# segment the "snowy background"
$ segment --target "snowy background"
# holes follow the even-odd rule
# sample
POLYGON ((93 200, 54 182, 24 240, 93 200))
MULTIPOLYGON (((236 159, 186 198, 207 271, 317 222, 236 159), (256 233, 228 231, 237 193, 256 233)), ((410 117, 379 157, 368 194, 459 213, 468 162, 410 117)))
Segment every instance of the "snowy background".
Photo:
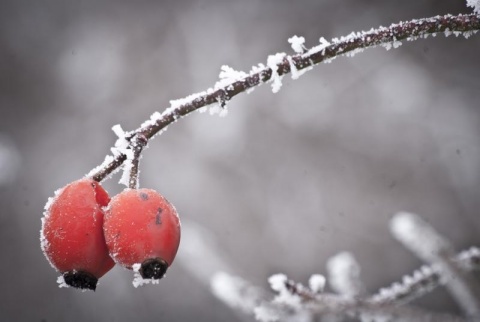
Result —
MULTIPOLYGON (((156 111, 162 111, 172 100, 212 87, 223 64, 246 71, 276 52, 293 53, 286 39, 294 35, 305 36, 307 47, 317 45, 320 37, 330 38, 404 20, 448 13, 470 12, 462 1, 368 1, 364 0, 256 1, 35 1, 4 0, 0 1, 0 321, 251 321, 253 317, 238 315, 213 296, 206 277, 218 267, 266 288, 269 275, 281 272, 304 284, 312 273, 325 273, 326 259, 341 251, 353 252, 361 266, 363 280, 371 293, 418 267, 421 262, 394 240, 388 230, 389 219, 399 210, 418 213, 460 249, 480 244, 480 109, 480 37, 469 39, 439 36, 402 45, 399 49, 389 51, 379 48, 321 65, 293 82, 288 75, 277 95, 266 85, 232 100, 227 118, 195 113, 170 127, 166 133, 152 141, 142 160, 141 186, 160 190, 177 208, 186 227, 176 262, 160 285, 132 288, 132 273, 117 267, 101 279, 96 293, 57 288, 56 275, 40 251, 39 232, 43 206, 56 189, 80 177, 102 162, 116 138, 110 127, 120 123, 125 130, 134 129, 156 111), (194 240, 200 229, 214 251, 202 250, 194 240)), ((416 302, 418 306, 445 312, 458 312, 447 292, 440 290, 416 302)), ((111 194, 121 191, 118 175, 104 184, 111 194)))

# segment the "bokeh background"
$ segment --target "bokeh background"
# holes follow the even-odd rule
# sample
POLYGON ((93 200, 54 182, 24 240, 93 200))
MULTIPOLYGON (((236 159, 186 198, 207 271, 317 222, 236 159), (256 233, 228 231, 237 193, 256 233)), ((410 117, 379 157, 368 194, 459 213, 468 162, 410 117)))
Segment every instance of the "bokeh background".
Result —
MULTIPOLYGON (((110 127, 120 123, 125 130, 135 129, 155 111, 162 111, 171 101, 213 86, 223 63, 245 72, 277 52, 292 52, 287 40, 292 35, 305 36, 307 46, 316 45, 321 35, 327 39, 395 22, 440 14, 470 12, 461 1, 312 0, 308 1, 116 1, 0 0, 0 321, 252 321, 253 317, 236 314, 211 294, 206 276, 219 267, 266 289, 269 275, 281 272, 304 284, 312 273, 325 273, 326 259, 341 251, 351 251, 361 265, 363 281, 371 293, 417 268, 422 263, 389 235, 389 220, 398 210, 418 213, 460 249, 480 244, 480 148, 479 141, 480 129, 480 36, 467 39, 441 36, 403 44, 398 50, 372 49, 351 58, 338 58, 330 64, 322 64, 295 81, 285 76, 280 93, 273 94, 269 85, 263 85, 250 94, 239 95, 229 104, 227 117, 195 113, 179 121, 150 143, 142 160, 141 186, 160 190, 177 207, 186 228, 177 260, 159 285, 133 289, 131 272, 117 267, 103 278, 96 293, 57 288, 55 273, 39 249, 40 220, 46 200, 56 189, 82 176, 103 161, 116 139, 110 127), (216 259, 197 247, 191 236, 200 229, 208 239, 216 259)), ((447 293, 441 289, 414 303, 419 306, 441 312, 457 312, 458 308, 447 293)), ((104 184, 113 195, 120 190, 118 174, 104 184)))

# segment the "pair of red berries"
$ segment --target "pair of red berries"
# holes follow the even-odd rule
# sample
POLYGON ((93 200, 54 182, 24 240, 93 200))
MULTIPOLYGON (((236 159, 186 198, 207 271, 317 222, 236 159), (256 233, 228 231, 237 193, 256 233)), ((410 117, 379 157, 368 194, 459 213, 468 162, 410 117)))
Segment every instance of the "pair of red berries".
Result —
POLYGON ((86 178, 71 183, 56 192, 55 197, 50 199, 45 208, 45 214, 42 220, 41 245, 45 255, 54 268, 63 274, 63 278, 66 284, 78 288, 95 290, 98 280, 114 266, 115 262, 129 269, 140 265, 139 272, 143 279, 159 279, 163 277, 168 267, 172 264, 180 242, 180 222, 176 209, 161 195, 152 189, 126 189, 111 199, 98 182, 86 178))

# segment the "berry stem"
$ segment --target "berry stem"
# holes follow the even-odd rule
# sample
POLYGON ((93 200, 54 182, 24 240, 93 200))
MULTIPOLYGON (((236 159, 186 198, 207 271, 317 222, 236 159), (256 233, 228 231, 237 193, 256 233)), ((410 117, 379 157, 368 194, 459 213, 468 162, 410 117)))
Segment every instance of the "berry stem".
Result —
MULTIPOLYGON (((263 67, 251 72, 246 76, 222 87, 218 87, 181 99, 182 103, 168 108, 162 113, 156 113, 154 117, 132 132, 134 136, 130 138, 131 146, 135 144, 133 138, 142 135, 147 141, 166 127, 180 118, 200 108, 213 104, 219 104, 223 107, 230 100, 237 95, 271 80, 275 77, 280 77, 290 73, 305 70, 325 61, 329 62, 336 57, 348 54, 352 55, 363 49, 384 45, 388 48, 403 40, 415 40, 439 33, 452 34, 470 33, 480 30, 480 14, 458 15, 446 15, 412 20, 395 24, 388 27, 381 27, 365 32, 352 33, 348 36, 333 40, 325 46, 316 46, 303 53, 292 55, 287 55, 276 65, 277 69, 275 73, 270 67, 263 67)), ((125 154, 119 154, 93 169, 87 176, 100 182, 121 166, 126 159, 125 154)))
POLYGON ((131 142, 131 147, 133 151, 133 158, 131 161, 131 165, 129 177, 129 188, 134 189, 139 189, 139 164, 141 156, 141 152, 148 142, 148 140, 145 136, 141 134, 136 134, 131 142))

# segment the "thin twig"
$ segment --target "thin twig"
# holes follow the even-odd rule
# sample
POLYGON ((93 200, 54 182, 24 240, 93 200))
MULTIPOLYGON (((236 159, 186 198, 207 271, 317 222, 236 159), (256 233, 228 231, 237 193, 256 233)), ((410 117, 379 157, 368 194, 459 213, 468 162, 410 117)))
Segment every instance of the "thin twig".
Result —
MULTIPOLYGON (((270 80, 274 77, 280 77, 286 74, 305 70, 324 61, 328 61, 342 55, 351 55, 366 48, 384 45, 388 48, 397 46, 401 40, 415 40, 435 33, 456 34, 464 33, 466 37, 480 29, 480 15, 470 14, 472 15, 447 15, 408 21, 366 32, 353 33, 348 36, 328 42, 312 48, 304 53, 284 57, 277 65, 276 72, 269 67, 258 68, 247 76, 236 80, 224 86, 193 95, 181 100, 180 104, 171 106, 162 113, 155 113, 150 120, 134 131, 134 136, 130 140, 136 135, 141 135, 148 140, 174 122, 180 118, 200 108, 213 104, 220 104, 223 108, 226 103, 235 96, 270 80)), ((102 181, 118 168, 127 159, 123 153, 111 158, 109 158, 102 164, 91 171, 87 176, 97 181, 102 181)))
POLYGON ((129 176, 129 182, 128 186, 132 189, 139 189, 139 164, 141 156, 141 152, 146 145, 148 141, 145 137, 139 134, 134 137, 132 141, 131 147, 133 151, 133 158, 134 159, 130 160, 131 164, 129 171, 130 171, 129 176))

